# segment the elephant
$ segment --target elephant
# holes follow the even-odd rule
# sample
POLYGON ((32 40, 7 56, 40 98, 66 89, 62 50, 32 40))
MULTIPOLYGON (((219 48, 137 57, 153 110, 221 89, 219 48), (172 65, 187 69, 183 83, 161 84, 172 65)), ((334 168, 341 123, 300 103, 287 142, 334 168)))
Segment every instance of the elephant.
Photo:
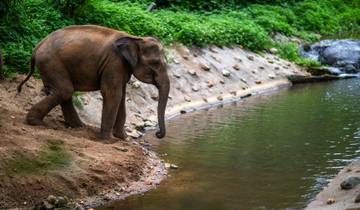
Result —
POLYGON ((130 35, 124 32, 109 28, 95 25, 72 25, 52 32, 37 45, 33 50, 30 70, 27 76, 18 86, 18 93, 21 93, 22 85, 31 77, 36 66, 38 68, 47 96, 31 108, 27 114, 25 122, 31 125, 44 125, 43 118, 56 106, 60 104, 66 125, 74 128, 83 126, 72 102, 72 95, 74 91, 93 91, 100 90, 103 98, 103 105, 99 138, 104 140, 114 137, 125 139, 126 135, 124 128, 126 116, 125 100, 126 86, 132 75, 142 82, 155 85, 159 93, 157 112, 159 129, 156 133, 157 138, 163 138, 166 134, 164 118, 170 88, 170 84, 164 50, 159 40, 153 37, 139 37, 130 35))

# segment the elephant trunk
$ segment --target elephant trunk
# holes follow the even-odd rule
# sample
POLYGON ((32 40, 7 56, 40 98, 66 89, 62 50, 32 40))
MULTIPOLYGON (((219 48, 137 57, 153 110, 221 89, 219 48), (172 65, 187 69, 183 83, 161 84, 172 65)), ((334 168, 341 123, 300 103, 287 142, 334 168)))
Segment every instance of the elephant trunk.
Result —
POLYGON ((161 81, 161 83, 157 86, 159 91, 158 110, 157 108, 158 114, 158 119, 159 131, 156 132, 157 139, 158 138, 162 138, 166 135, 165 120, 165 111, 167 103, 169 93, 170 85, 169 79, 167 76, 165 79, 161 81))

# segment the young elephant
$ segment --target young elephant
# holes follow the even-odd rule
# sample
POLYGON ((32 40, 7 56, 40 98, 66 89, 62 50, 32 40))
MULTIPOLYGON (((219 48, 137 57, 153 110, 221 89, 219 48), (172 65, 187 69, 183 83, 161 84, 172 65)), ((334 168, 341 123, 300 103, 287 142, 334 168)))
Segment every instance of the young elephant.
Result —
POLYGON ((31 125, 43 125, 43 119, 51 109, 60 104, 67 125, 71 127, 78 127, 83 126, 72 103, 72 92, 77 91, 91 91, 100 90, 103 97, 103 105, 100 138, 104 139, 111 138, 111 134, 122 139, 126 138, 124 127, 126 117, 125 108, 125 101, 126 85, 132 74, 142 82, 153 84, 157 87, 159 92, 158 117, 159 131, 155 133, 159 139, 165 136, 165 128, 164 117, 170 86, 163 49, 159 41, 151 37, 136 37, 123 32, 95 25, 81 25, 77 26, 69 26, 51 33, 39 43, 33 51, 31 62, 31 69, 27 77, 18 87, 18 92, 21 92, 22 85, 30 78, 34 71, 35 65, 39 70, 44 86, 49 95, 31 108, 26 117, 26 122, 31 125))

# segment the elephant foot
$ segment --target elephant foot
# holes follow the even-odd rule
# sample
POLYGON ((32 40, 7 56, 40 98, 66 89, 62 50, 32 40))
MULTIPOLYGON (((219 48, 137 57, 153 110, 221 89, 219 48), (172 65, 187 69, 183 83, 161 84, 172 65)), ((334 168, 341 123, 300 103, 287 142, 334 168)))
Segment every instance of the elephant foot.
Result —
POLYGON ((123 129, 122 131, 118 131, 120 132, 116 131, 112 134, 117 138, 119 138, 125 140, 127 137, 127 135, 125 131, 123 129))
POLYGON ((32 117, 27 117, 26 119, 26 123, 30 125, 37 126, 42 125, 42 126, 46 124, 40 119, 32 117))
POLYGON ((66 128, 67 127, 76 128, 80 128, 84 126, 84 124, 80 121, 65 121, 66 128))
POLYGON ((96 137, 99 139, 104 140, 109 140, 113 138, 112 134, 111 133, 107 133, 102 132, 98 133, 96 137))

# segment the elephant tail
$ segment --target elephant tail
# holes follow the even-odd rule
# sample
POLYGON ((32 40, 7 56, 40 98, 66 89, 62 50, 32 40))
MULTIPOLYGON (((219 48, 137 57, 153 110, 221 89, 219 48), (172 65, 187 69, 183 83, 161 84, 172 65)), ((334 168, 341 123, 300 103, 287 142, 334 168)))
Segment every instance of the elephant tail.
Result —
POLYGON ((26 78, 18 85, 17 89, 18 95, 21 92, 22 88, 22 87, 30 78, 34 72, 35 68, 35 58, 34 53, 31 58, 31 61, 30 70, 26 78))

